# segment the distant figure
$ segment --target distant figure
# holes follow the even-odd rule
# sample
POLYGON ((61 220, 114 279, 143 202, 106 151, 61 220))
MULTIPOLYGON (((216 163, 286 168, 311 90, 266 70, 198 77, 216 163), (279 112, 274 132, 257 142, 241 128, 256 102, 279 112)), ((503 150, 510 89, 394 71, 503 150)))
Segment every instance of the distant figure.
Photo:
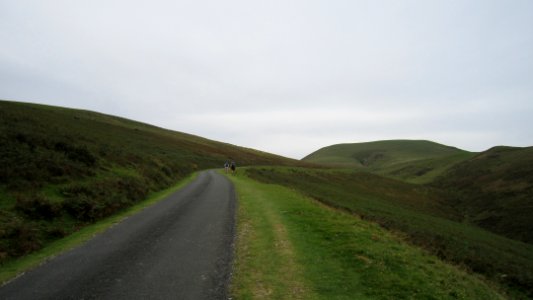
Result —
POLYGON ((226 161, 224 165, 225 171, 226 174, 227 172, 228 174, 229 170, 230 165, 228 161, 226 161))
POLYGON ((235 174, 236 168, 236 164, 234 160, 233 162, 232 160, 231 165, 232 174, 235 174))

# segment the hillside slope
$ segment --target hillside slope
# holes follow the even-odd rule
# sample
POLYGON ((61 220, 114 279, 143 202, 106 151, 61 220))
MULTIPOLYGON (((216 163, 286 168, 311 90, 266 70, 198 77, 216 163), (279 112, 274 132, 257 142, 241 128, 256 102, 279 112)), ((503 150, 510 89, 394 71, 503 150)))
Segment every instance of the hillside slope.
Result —
MULTIPOLYGON (((464 268, 458 268, 445 263, 424 251, 406 243, 403 239, 371 222, 357 217, 353 213, 331 208, 311 198, 305 197, 291 184, 289 188, 274 184, 259 183, 246 176, 252 168, 231 177, 239 197, 237 237, 235 248, 235 260, 232 278, 232 298, 239 299, 431 299, 505 299, 495 287, 464 271, 464 268)), ((289 170, 282 180, 304 181, 308 179, 291 175, 302 175, 289 170)), ((266 175, 268 171, 264 167, 260 175, 266 175)))
POLYGON ((463 212, 467 221, 497 233, 533 244, 533 147, 522 148, 508 147, 495 147, 474 157, 456 165, 435 180, 432 185, 447 190, 452 196, 448 201, 450 205, 463 212))
POLYGON ((254 167, 246 170, 246 174, 251 178, 269 184, 279 184, 300 192, 327 205, 359 215, 364 219, 376 222, 385 228, 398 232, 402 232, 402 236, 412 243, 422 247, 438 256, 442 259, 465 267, 501 285, 511 294, 517 294, 513 298, 520 299, 533 297, 533 245, 508 238, 461 221, 461 212, 448 205, 445 192, 430 186, 406 183, 366 172, 301 168, 254 167))
POLYGON ((240 166, 253 164, 268 165, 301 165, 301 162, 254 150, 218 142, 117 117, 87 111, 41 105, 0 101, 0 262, 34 251, 50 241, 65 236, 85 225, 112 214, 144 198, 150 193, 167 187, 196 170, 219 167, 228 159, 234 159, 240 166))
POLYGON ((465 160, 475 154, 463 150, 429 141, 419 140, 388 140, 363 143, 339 144, 322 148, 303 158, 304 161, 344 168, 353 168, 367 171, 416 183, 427 183, 456 163, 465 160))
POLYGON ((529 243, 533 243, 533 148, 496 147, 480 153, 473 153, 427 141, 398 140, 363 143, 334 145, 320 149, 304 158, 304 161, 319 163, 338 167, 364 171, 412 183, 428 184, 446 192, 448 199, 441 203, 460 213, 463 221, 479 226, 502 235, 529 243))

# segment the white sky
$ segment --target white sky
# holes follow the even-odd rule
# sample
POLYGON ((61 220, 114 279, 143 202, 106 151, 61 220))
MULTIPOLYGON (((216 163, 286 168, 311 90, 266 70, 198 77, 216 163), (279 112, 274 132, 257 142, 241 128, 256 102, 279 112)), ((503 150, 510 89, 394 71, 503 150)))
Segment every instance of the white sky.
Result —
POLYGON ((86 109, 121 116, 175 130, 296 158, 300 158, 324 146, 336 143, 369 141, 387 139, 427 139, 472 151, 481 151, 496 145, 533 146, 533 0, 474 0, 455 0, 283 1, 175 1, 130 1, 110 0, 72 1, 34 0, 0 0, 0 99, 24 101, 86 109))

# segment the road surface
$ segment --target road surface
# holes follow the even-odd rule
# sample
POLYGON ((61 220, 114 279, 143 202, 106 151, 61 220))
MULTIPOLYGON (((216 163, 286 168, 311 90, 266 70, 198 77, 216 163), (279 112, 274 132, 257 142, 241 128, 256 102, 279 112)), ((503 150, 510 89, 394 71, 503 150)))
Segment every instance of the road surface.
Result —
POLYGON ((55 258, 0 288, 0 299, 215 299, 226 299, 231 270, 232 248, 234 233, 235 199, 233 187, 229 180, 213 171, 206 171, 199 174, 196 180, 164 200, 123 221, 79 247, 55 258))

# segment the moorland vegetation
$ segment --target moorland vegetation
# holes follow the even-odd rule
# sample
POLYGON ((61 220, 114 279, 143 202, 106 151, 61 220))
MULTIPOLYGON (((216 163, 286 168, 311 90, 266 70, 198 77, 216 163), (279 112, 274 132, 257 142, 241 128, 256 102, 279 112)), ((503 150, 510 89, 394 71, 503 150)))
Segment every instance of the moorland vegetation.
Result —
POLYGON ((151 193, 167 188, 197 170, 220 167, 227 159, 238 159, 240 165, 300 165, 300 162, 255 150, 218 142, 121 118, 88 111, 34 104, 0 101, 0 263, 35 251, 52 241, 66 236, 89 224, 118 212, 145 198, 151 193))
POLYGON ((496 147, 480 153, 470 152, 428 141, 403 140, 334 145, 316 151, 300 161, 94 112, 34 104, 0 101, 0 266, 44 247, 104 218, 114 215, 199 170, 221 167, 226 159, 236 159, 240 166, 251 166, 234 178, 240 194, 257 200, 241 199, 239 238, 245 255, 236 257, 236 283, 242 285, 235 293, 249 293, 248 285, 257 284, 238 272, 253 267, 257 275, 269 280, 279 275, 278 269, 287 268, 287 280, 274 287, 272 293, 308 291, 311 298, 346 296, 358 290, 370 298, 431 296, 431 290, 438 287, 440 298, 467 298, 471 295, 500 295, 520 299, 533 297, 533 148, 496 147), (441 265, 433 257, 454 265, 449 274, 435 273, 430 265, 441 265), (359 284, 382 271, 385 266, 391 277, 375 278, 364 291, 359 284), (342 286, 341 279, 346 275, 360 281, 351 286, 342 286), (471 290, 453 280, 455 275, 477 287, 471 290), (423 283, 424 277, 442 278, 441 284, 423 283), (294 248, 282 248, 276 255, 271 248, 291 244, 294 248), (428 253, 429 257, 410 249, 413 245, 428 253), (398 272, 413 273, 411 277, 398 278, 398 272), (355 246, 364 239, 364 249, 355 246), (409 261, 414 257, 427 261, 409 261), (417 274, 416 268, 426 271, 417 274))

